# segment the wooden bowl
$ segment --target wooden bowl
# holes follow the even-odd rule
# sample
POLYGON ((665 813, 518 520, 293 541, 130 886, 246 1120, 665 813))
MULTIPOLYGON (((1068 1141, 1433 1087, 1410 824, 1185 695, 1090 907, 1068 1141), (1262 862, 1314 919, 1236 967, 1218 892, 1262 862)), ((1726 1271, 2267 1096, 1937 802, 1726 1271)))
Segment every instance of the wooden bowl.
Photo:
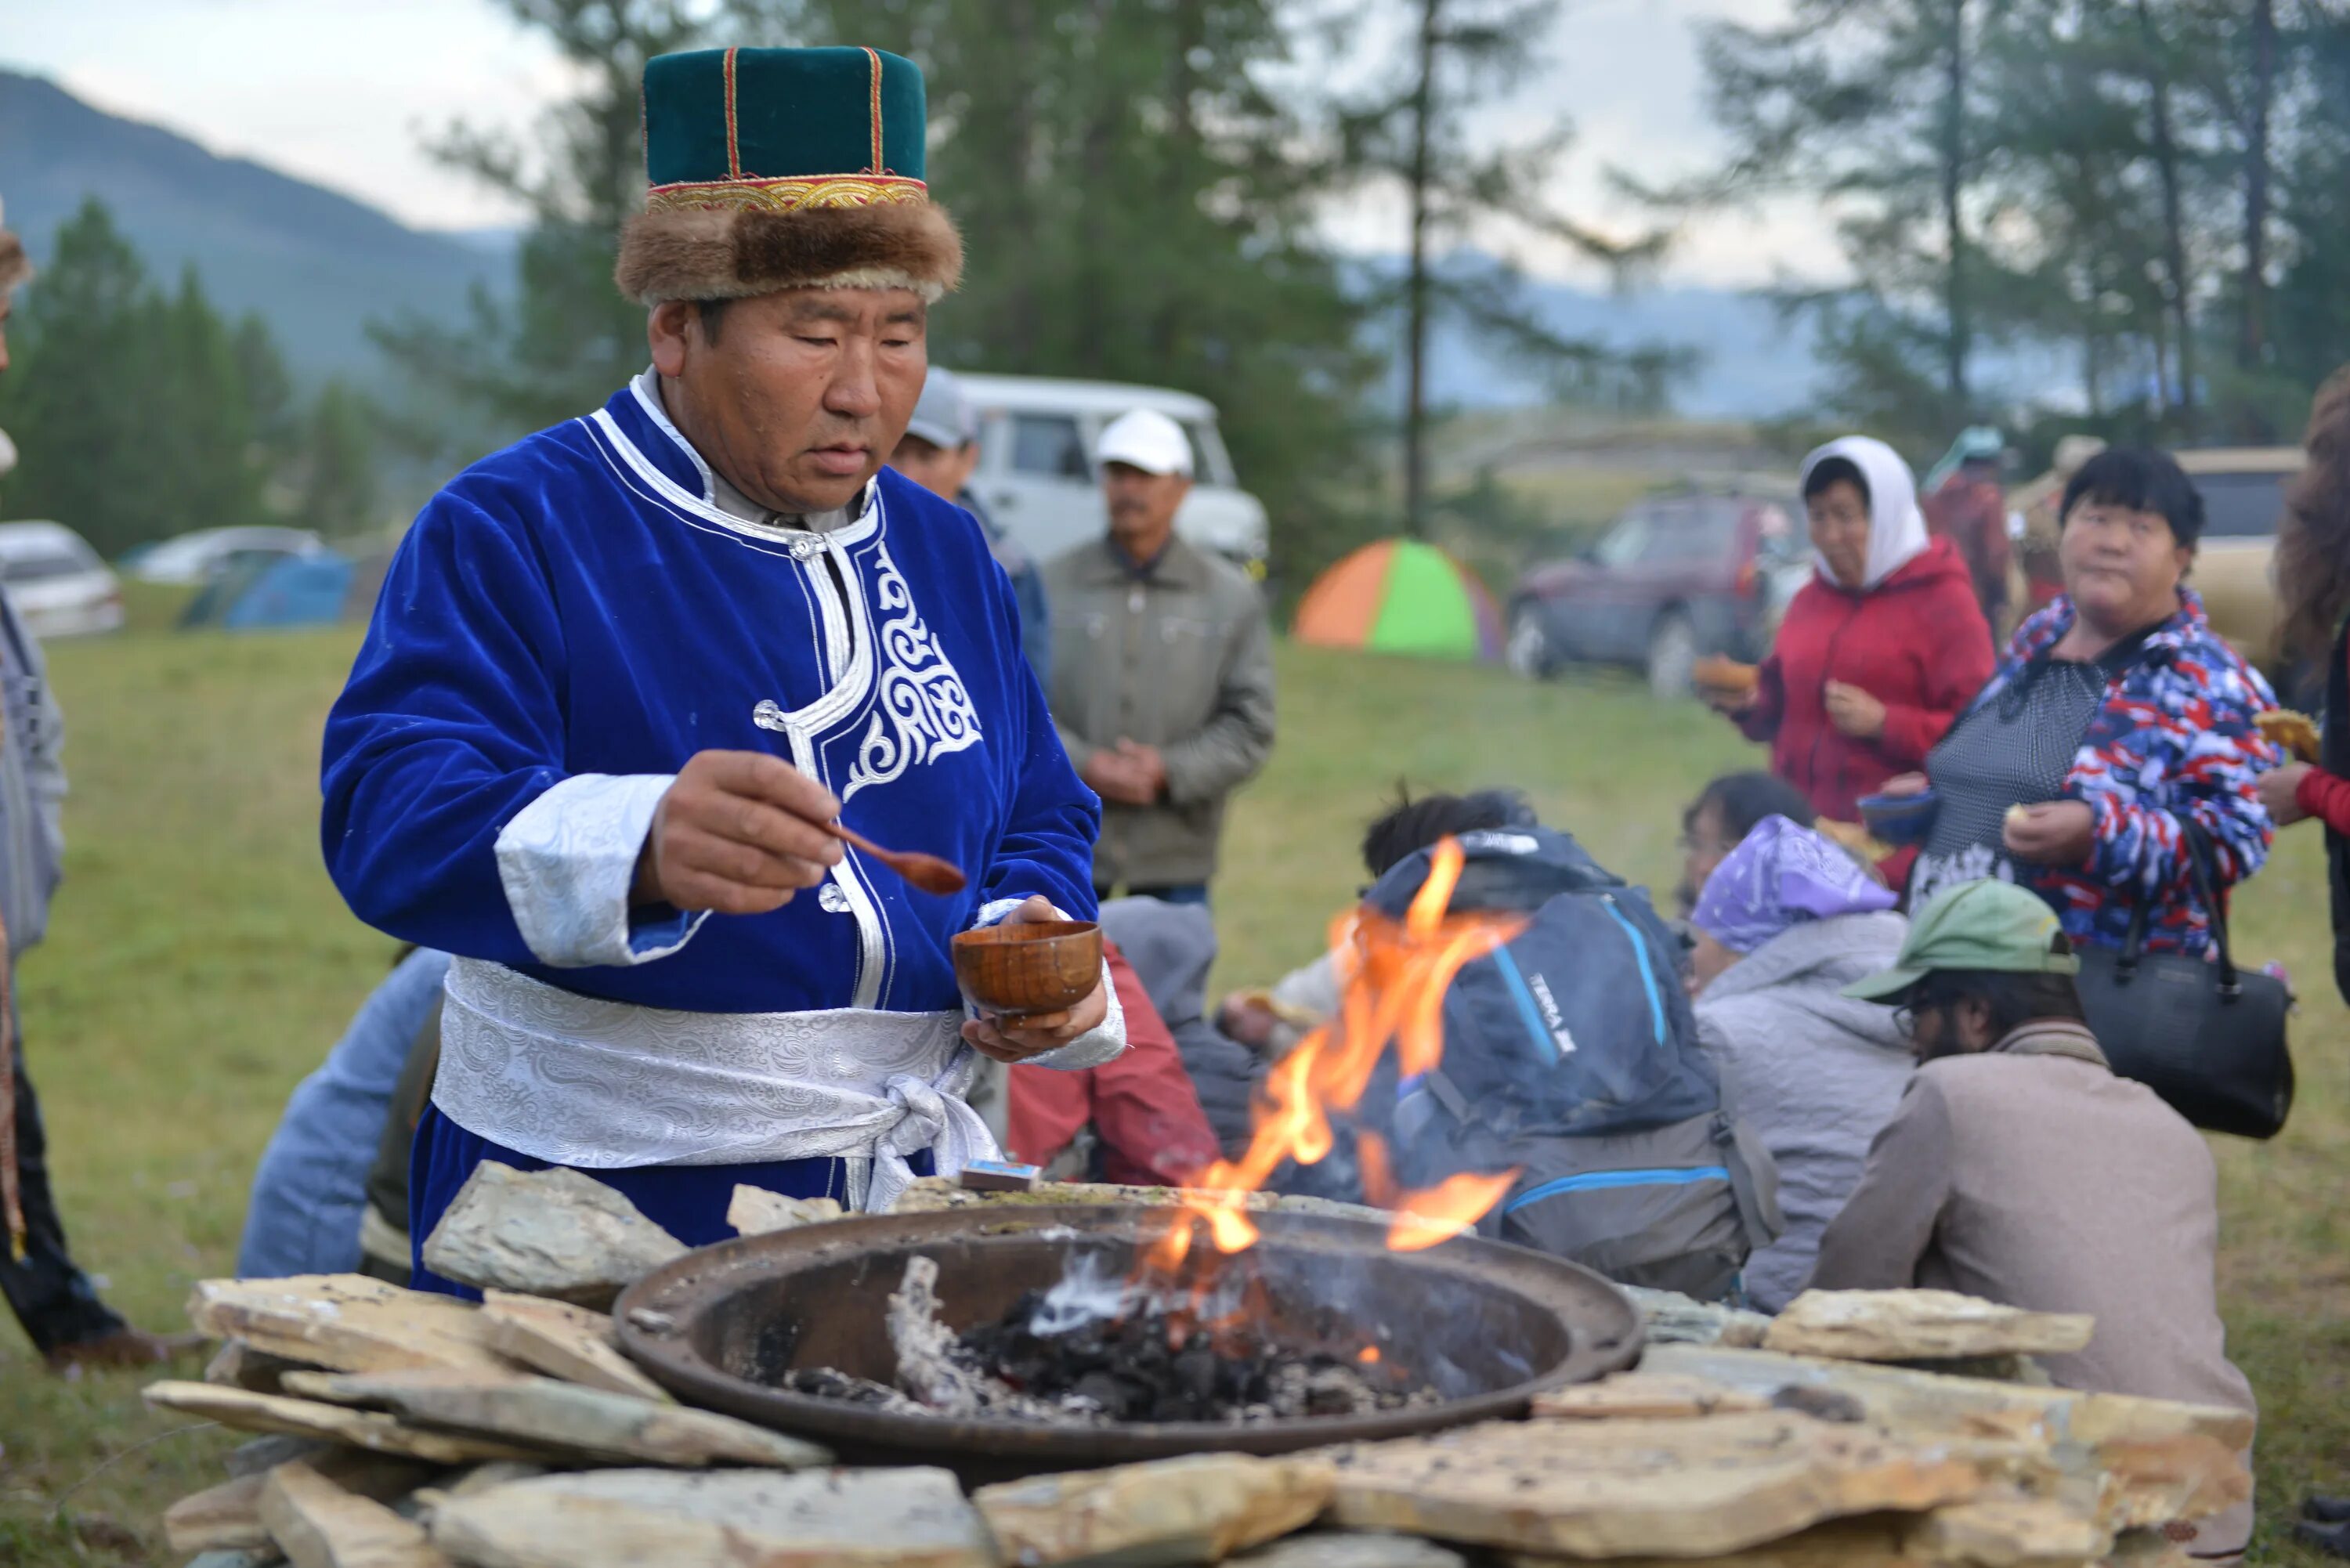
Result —
POLYGON ((1050 921, 1015 924, 1008 922, 957 935, 952 940, 953 965, 961 989, 983 1012, 1014 1020, 1063 1011, 1086 999, 1102 981, 1103 940, 1097 923, 1090 921, 1050 921))

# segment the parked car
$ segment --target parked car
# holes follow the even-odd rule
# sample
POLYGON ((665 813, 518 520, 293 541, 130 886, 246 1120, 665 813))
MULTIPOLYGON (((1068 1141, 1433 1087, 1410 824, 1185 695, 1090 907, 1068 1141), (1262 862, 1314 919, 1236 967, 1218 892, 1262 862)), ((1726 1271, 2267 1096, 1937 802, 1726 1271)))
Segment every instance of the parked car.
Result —
POLYGON ((1653 496, 1634 504, 1590 547, 1570 558, 1539 563, 1523 572, 1510 598, 1506 653, 1511 668, 1528 678, 1542 678, 1572 659, 1639 666, 1659 696, 1685 695, 1696 659, 1715 653, 1754 663, 1765 654, 1784 606, 1812 568, 1800 506, 1790 492, 1741 486, 1718 493, 1688 492, 1653 496))
POLYGON ((116 631, 125 621, 120 581, 86 541, 71 529, 50 520, 0 523, 0 583, 26 627, 41 640, 116 631))
POLYGON ((119 564, 135 578, 148 582, 185 585, 207 582, 219 575, 236 556, 251 554, 309 556, 325 548, 319 535, 307 530, 271 525, 240 525, 200 530, 136 548, 123 556, 119 564))
POLYGON ((1168 414, 1185 429, 1193 448, 1195 485, 1176 518, 1177 533, 1195 545, 1216 551, 1261 576, 1267 547, 1267 516, 1262 503, 1242 489, 1219 432, 1215 407, 1203 398, 1174 390, 1123 384, 970 373, 960 378, 981 421, 982 457, 971 484, 997 523, 1033 557, 1043 562, 1102 534, 1107 519, 1092 454, 1101 429, 1127 411, 1146 407, 1168 414))

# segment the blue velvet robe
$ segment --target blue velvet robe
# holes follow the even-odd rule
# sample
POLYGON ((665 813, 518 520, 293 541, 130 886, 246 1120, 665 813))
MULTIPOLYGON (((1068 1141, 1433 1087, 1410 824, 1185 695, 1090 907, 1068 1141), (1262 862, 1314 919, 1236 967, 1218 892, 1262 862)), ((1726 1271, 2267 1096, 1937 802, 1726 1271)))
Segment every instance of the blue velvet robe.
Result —
MULTIPOLYGON (((829 536, 839 552, 807 547, 814 535, 756 527, 716 508, 703 463, 631 384, 598 413, 534 435, 462 472, 427 505, 395 556, 367 639, 324 733, 322 840, 329 872, 357 914, 390 934, 463 956, 493 960, 574 992, 659 1007, 718 1012, 791 1012, 847 1007, 920 1012, 959 1006, 948 943, 990 901, 1041 894, 1080 919, 1095 913, 1089 867, 1100 803, 1073 773, 1025 660, 1012 589, 972 517, 885 468, 858 520, 829 536), (531 950, 509 901, 494 846, 510 819, 567 776, 672 774, 692 753, 710 748, 766 751, 794 762, 844 800, 843 821, 886 845, 936 853, 973 874, 966 894, 945 899, 917 893, 852 850, 829 886, 763 917, 711 917, 680 949, 650 962, 572 967, 531 950)), ((634 933, 639 950, 688 934, 681 919, 634 933)))
MULTIPOLYGON (((1089 867, 1101 807, 1070 766, 1025 659, 1012 588, 972 516, 884 469, 851 524, 824 536, 746 524, 716 507, 709 471, 634 384, 598 413, 534 435, 462 472, 428 504, 396 554, 365 643, 324 733, 322 840, 328 871, 356 913, 383 931, 589 996, 688 1012, 773 1012, 852 1008, 921 1012, 959 1007, 949 942, 990 904, 1039 894, 1082 919, 1096 913, 1089 867), (950 899, 918 893, 851 850, 828 883, 762 917, 628 912, 618 867, 602 875, 604 912, 560 907, 583 887, 518 888, 498 850, 508 826, 557 785, 632 802, 634 839, 666 779, 697 751, 763 750, 793 762, 844 801, 843 820, 884 844, 941 855, 973 876, 971 888, 950 899), (598 918, 619 934, 588 940, 598 918)), ((724 1238, 726 1198, 737 1179, 803 1196, 841 1190, 838 1158, 743 1166, 651 1166, 596 1171, 691 1245, 724 1238)), ((429 1109, 412 1158, 411 1221, 419 1246, 478 1161, 544 1164, 429 1109)), ((548 854, 561 860, 567 824, 558 819, 548 854)), ((422 1271, 420 1288, 457 1289, 422 1271)))

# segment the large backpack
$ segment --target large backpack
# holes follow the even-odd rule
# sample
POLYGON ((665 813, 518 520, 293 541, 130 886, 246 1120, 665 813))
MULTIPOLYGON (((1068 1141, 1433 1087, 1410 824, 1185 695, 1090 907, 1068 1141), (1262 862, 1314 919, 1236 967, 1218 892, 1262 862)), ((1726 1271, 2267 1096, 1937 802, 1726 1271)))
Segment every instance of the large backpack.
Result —
MULTIPOLYGON (((1532 918, 1514 940, 1461 969, 1443 1000, 1443 1061, 1436 1070, 1397 1085, 1393 1127, 1400 1175, 1416 1187, 1460 1171, 1520 1170, 1511 1192, 1480 1227, 1501 1239, 1580 1262, 1618 1281, 1716 1300, 1732 1292, 1748 1255, 1783 1228, 1771 1157, 1726 1104, 1717 1071, 1702 1048, 1679 973, 1679 943, 1639 890, 1604 869, 1567 834, 1534 828, 1470 833, 1459 839, 1466 858, 1450 909, 1522 913, 1532 918)), ((1430 851, 1397 865, 1366 896, 1371 908, 1399 919, 1427 877, 1430 851)))

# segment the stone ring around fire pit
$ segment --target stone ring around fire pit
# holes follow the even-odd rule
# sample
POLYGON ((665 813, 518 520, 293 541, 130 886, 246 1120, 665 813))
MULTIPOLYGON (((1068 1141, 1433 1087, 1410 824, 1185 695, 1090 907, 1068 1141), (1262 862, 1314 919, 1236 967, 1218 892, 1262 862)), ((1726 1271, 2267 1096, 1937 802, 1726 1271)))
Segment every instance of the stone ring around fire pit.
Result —
POLYGON ((1274 1212, 1253 1214, 1262 1237, 1248 1255, 1273 1297, 1327 1317, 1334 1310, 1363 1324, 1390 1366, 1433 1387, 1441 1397, 1396 1409, 1242 1423, 1183 1421, 1082 1426, 890 1411, 779 1387, 786 1373, 817 1367, 888 1384, 898 1367, 886 1317, 913 1257, 934 1259, 941 1321, 957 1333, 1002 1319, 1027 1293, 1053 1286, 1080 1260, 1123 1275, 1170 1220, 1163 1209, 1077 1205, 1010 1209, 974 1208, 858 1219, 747 1237, 688 1252, 637 1282, 614 1308, 618 1336, 628 1354, 682 1400, 827 1443, 847 1463, 941 1463, 972 1483, 1214 1449, 1270 1455, 1344 1441, 1379 1439, 1524 1413, 1534 1393, 1619 1371, 1638 1360, 1643 1344, 1637 1307, 1603 1276, 1564 1260, 1465 1235, 1417 1252, 1389 1252, 1384 1228, 1354 1219, 1274 1212))

